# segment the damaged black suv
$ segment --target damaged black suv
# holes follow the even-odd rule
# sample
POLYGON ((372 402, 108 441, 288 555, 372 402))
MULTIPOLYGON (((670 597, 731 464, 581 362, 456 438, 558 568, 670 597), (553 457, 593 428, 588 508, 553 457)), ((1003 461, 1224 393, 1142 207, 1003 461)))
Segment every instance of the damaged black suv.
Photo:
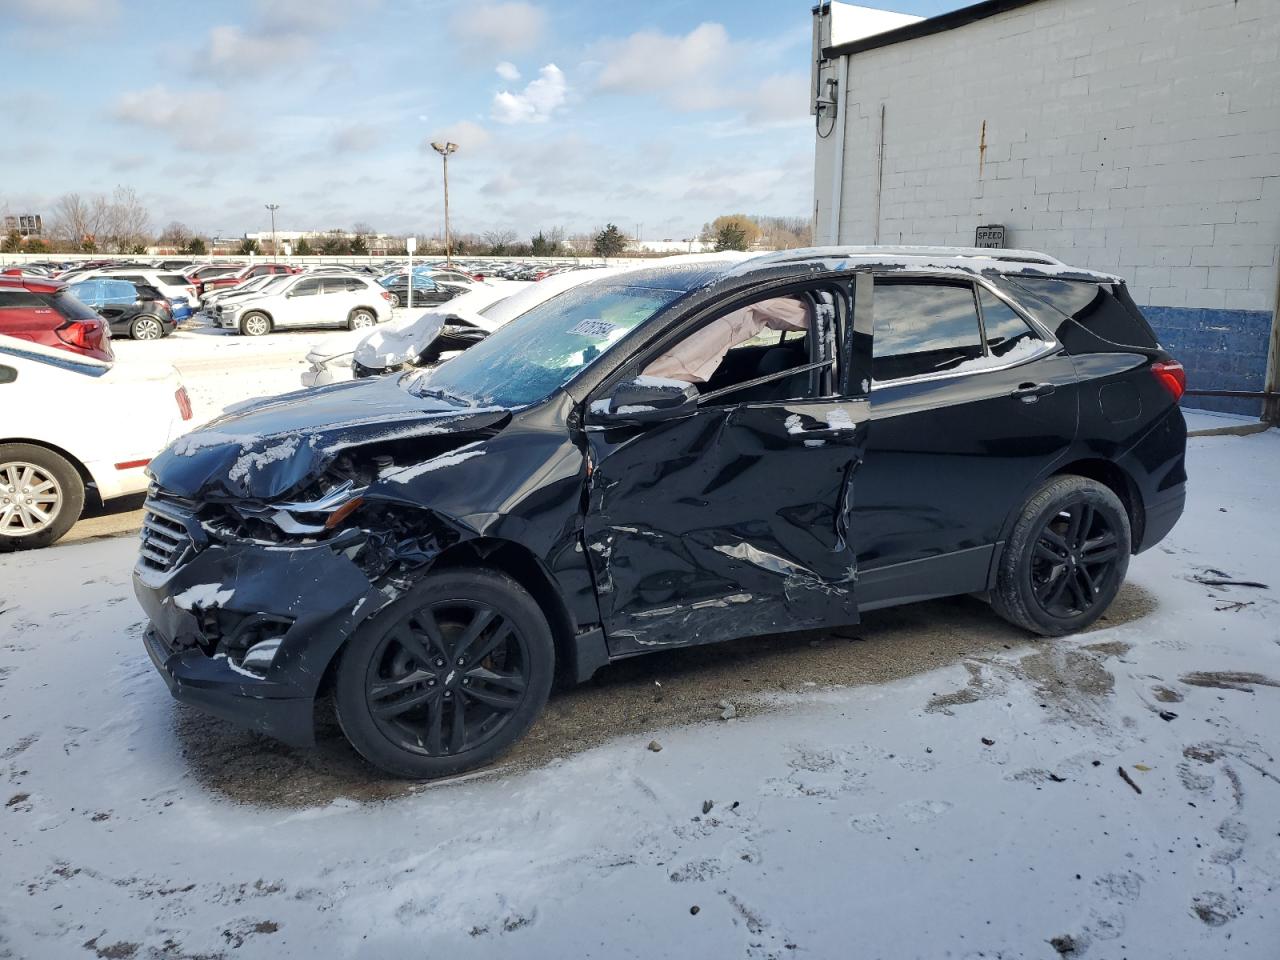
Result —
POLYGON ((435 368, 269 398, 182 438, 154 461, 134 588, 151 621, 145 645, 175 697, 294 744, 312 743, 316 698, 331 694, 342 729, 360 754, 389 773, 423 779, 484 764, 523 734, 543 708, 556 674, 583 681, 610 661, 672 647, 856 623, 862 611, 950 594, 982 594, 1002 617, 1043 636, 1088 626, 1115 597, 1131 556, 1164 538, 1183 510, 1185 425, 1178 407, 1183 371, 1161 348, 1119 278, 1071 268, 1041 254, 950 249, 835 248, 671 264, 588 281, 536 306, 468 351, 435 368))

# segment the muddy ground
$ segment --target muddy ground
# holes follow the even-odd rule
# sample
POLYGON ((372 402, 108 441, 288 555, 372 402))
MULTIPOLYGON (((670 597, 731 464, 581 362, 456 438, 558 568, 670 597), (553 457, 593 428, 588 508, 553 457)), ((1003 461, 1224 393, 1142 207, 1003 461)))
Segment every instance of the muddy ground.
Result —
MULTIPOLYGON (((969 685, 957 691, 938 691, 925 707, 937 711, 999 694, 1004 680, 984 666, 983 655, 1023 648, 1022 673, 1045 697, 1045 709, 1059 709, 1078 721, 1090 700, 1073 694, 1105 694, 1113 680, 1101 661, 1124 650, 1072 650, 1053 641, 1036 640, 997 617, 984 602, 963 596, 868 613, 860 626, 831 632, 790 633, 651 654, 609 665, 586 684, 557 689, 535 727, 489 774, 539 766, 624 735, 635 735, 669 725, 721 722, 722 700, 733 705, 739 717, 772 710, 770 695, 829 687, 884 683, 964 661, 970 673, 969 685)), ((315 751, 293 749, 174 702, 172 720, 187 763, 200 783, 230 800, 265 806, 313 806, 341 799, 369 802, 447 786, 447 782, 429 786, 385 779, 350 749, 331 718, 321 720, 321 743, 315 751)), ((1137 620, 1154 610, 1154 598, 1129 582, 1094 630, 1137 620)))

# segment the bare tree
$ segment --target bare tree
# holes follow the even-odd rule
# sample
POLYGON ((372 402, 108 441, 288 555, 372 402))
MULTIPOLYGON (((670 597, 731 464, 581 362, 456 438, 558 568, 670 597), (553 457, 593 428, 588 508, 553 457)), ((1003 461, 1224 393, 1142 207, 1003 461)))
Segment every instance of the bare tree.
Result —
POLYGON ((508 246, 516 241, 517 235, 513 229, 485 231, 482 236, 485 245, 489 247, 492 254, 499 255, 503 254, 508 246))
POLYGON ((180 250, 186 247, 193 235, 191 230, 183 223, 178 221, 171 221, 162 232, 158 238, 160 245, 172 247, 180 250))
POLYGON ((139 247, 145 247, 151 240, 151 227, 150 214, 132 187, 117 186, 108 205, 108 223, 106 232, 117 251, 130 252, 139 247))
POLYGON ((101 197, 86 199, 78 193, 73 192, 62 195, 54 204, 52 217, 51 232, 55 239, 78 249, 85 241, 92 242, 99 231, 103 210, 101 197))

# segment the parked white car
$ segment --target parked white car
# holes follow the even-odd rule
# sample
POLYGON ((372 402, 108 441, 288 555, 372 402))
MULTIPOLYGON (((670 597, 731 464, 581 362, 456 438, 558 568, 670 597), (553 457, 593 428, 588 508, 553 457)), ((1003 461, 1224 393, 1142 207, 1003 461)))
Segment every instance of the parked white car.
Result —
POLYGON ((303 275, 289 276, 288 281, 254 296, 216 305, 214 309, 215 324, 221 327, 238 330, 243 335, 260 336, 277 329, 308 327, 343 327, 353 330, 372 326, 391 318, 392 309, 388 293, 373 280, 353 275, 303 275))
POLYGON ((168 271, 159 269, 115 270, 94 269, 65 274, 61 279, 68 283, 76 283, 84 280, 102 278, 127 281, 149 285, 156 288, 166 299, 179 303, 184 303, 194 310, 198 307, 200 302, 195 285, 184 275, 177 271, 168 271))
POLYGON ((266 291, 267 287, 280 286, 292 279, 292 275, 268 275, 257 277, 233 287, 216 288, 200 297, 201 313, 213 316, 215 307, 220 303, 242 299, 266 291))
POLYGON ((135 363, 123 366, 0 335, 0 551, 47 546, 62 537, 80 517, 88 494, 105 501, 145 491, 149 482, 144 470, 152 458, 185 429, 192 416, 191 402, 175 370, 170 366, 135 363))

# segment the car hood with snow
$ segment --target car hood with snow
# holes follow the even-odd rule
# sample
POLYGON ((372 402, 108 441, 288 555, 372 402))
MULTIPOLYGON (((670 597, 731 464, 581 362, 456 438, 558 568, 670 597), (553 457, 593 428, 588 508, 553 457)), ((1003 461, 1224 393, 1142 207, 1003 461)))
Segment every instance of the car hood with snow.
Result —
MULTIPOLYGON (((435 447, 447 438, 495 431, 511 416, 503 408, 465 408, 451 402, 408 392, 397 376, 362 380, 288 394, 262 401, 220 418, 176 441, 151 463, 150 473, 160 488, 173 495, 188 498, 275 500, 321 475, 339 455, 354 448, 433 438, 435 447)), ((396 462, 392 458, 382 469, 392 473, 396 462)))

